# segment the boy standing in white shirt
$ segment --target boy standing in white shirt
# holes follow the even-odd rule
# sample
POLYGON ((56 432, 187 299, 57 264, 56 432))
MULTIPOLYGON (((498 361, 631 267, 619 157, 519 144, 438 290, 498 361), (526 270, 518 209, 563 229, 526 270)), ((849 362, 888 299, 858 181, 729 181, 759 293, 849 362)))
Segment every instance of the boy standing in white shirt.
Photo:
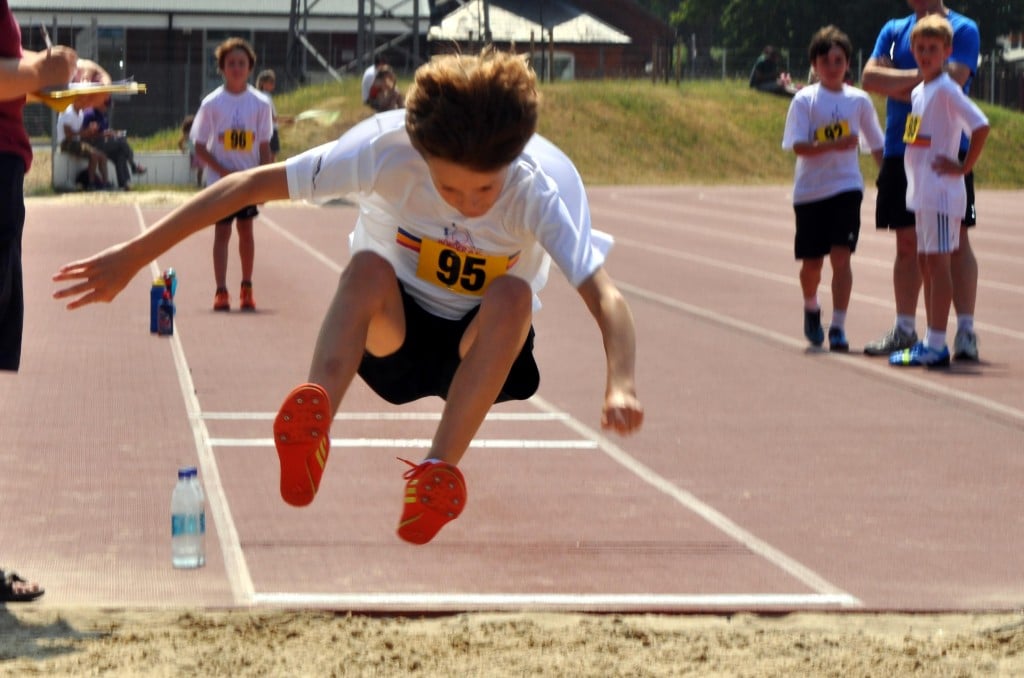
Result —
POLYGON ((829 257, 832 269, 832 295, 833 313, 828 335, 830 351, 849 351, 845 330, 845 320, 852 289, 851 255, 855 251, 860 229, 860 208, 865 184, 859 167, 858 150, 862 140, 871 151, 877 164, 881 164, 884 139, 872 101, 864 91, 845 84, 852 46, 848 37, 835 26, 827 26, 817 32, 810 43, 809 56, 818 81, 798 91, 789 107, 782 146, 797 155, 793 195, 796 220, 795 257, 802 261, 799 277, 804 300, 804 334, 812 345, 821 347, 825 338, 817 293, 825 255, 829 257))
POLYGON ((929 323, 924 341, 890 355, 890 364, 896 366, 949 366, 950 353, 946 343, 946 330, 952 297, 950 255, 959 248, 960 220, 966 209, 966 190, 963 177, 972 170, 980 156, 989 132, 988 120, 943 69, 952 51, 953 30, 948 20, 934 13, 919 20, 911 32, 912 51, 924 80, 912 90, 911 111, 907 118, 904 139, 907 147, 904 159, 907 178, 907 209, 915 214, 918 255, 922 272, 929 323), (957 160, 961 133, 969 134, 970 144, 962 163, 957 160))

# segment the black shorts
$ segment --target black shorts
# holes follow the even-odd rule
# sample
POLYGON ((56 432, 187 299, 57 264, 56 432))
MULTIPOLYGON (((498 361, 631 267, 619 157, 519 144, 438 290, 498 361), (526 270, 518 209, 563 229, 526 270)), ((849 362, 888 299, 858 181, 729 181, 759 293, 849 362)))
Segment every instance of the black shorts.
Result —
MULTIPOLYGON (((915 223, 914 214, 906 210, 907 183, 905 170, 904 159, 900 157, 885 157, 876 183, 878 190, 876 205, 876 228, 893 230, 914 227, 915 223)), ((966 227, 976 226, 974 176, 972 172, 964 176, 967 200, 967 205, 962 223, 966 227)), ((958 156, 962 162, 966 154, 962 150, 958 156)))
MULTIPOLYGON (((401 347, 393 354, 379 358, 365 352, 357 372, 372 390, 385 400, 393 404, 403 404, 428 396, 438 396, 445 400, 454 375, 460 363, 459 344, 466 329, 479 310, 479 306, 457 320, 449 320, 432 315, 424 309, 402 287, 401 292, 405 317, 405 339, 401 347)), ((519 354, 512 366, 501 391, 495 401, 524 400, 532 396, 539 386, 539 371, 532 353, 535 334, 532 326, 519 354)))
POLYGON ((248 205, 237 212, 221 219, 217 223, 229 222, 235 219, 251 219, 256 217, 259 213, 258 209, 256 205, 248 205))
POLYGON ((794 205, 796 220, 796 233, 794 241, 795 259, 809 259, 820 258, 828 255, 833 246, 846 246, 854 253, 859 238, 860 224, 860 211, 863 195, 861 191, 848 191, 819 201, 794 205))
MULTIPOLYGON (((964 176, 966 192, 967 204, 966 210, 962 225, 966 227, 974 227, 976 223, 975 193, 974 182, 974 176, 973 171, 964 176)), ((962 162, 966 156, 966 151, 961 151, 958 159, 962 162)))
POLYGON ((915 227, 915 214, 906 210, 907 182, 903 156, 884 158, 876 183, 878 189, 875 214, 877 229, 889 229, 894 230, 915 227))
POLYGON ((278 130, 276 127, 273 130, 272 136, 269 142, 269 148, 271 152, 276 155, 280 150, 280 142, 278 130))

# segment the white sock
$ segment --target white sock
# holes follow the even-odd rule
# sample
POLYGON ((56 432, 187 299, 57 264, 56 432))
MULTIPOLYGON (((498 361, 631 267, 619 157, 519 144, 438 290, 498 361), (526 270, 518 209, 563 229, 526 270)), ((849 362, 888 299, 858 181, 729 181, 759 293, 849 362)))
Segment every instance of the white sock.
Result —
POLYGON ((931 327, 926 330, 924 343, 928 348, 938 352, 941 351, 946 344, 946 331, 933 330, 931 327))
POLYGON ((973 315, 957 315, 957 332, 973 332, 974 323, 974 319, 973 315))
POLYGON ((819 301, 816 295, 812 297, 804 299, 804 307, 806 311, 816 311, 820 309, 819 301))
POLYGON ((844 329, 846 315, 846 311, 833 310, 832 318, 830 328, 837 328, 841 330, 844 329))
POLYGON ((910 334, 915 332, 915 316, 911 315, 896 315, 896 327, 906 334, 910 334))

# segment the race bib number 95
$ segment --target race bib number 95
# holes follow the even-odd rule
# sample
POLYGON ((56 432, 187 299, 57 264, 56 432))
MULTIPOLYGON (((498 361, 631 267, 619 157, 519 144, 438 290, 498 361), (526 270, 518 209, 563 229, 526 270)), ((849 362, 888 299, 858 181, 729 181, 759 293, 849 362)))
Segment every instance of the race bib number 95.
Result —
POLYGON ((482 295, 493 280, 506 273, 516 257, 502 256, 493 256, 481 253, 472 253, 461 251, 441 242, 424 238, 420 242, 417 276, 433 284, 459 293, 477 296, 482 295))

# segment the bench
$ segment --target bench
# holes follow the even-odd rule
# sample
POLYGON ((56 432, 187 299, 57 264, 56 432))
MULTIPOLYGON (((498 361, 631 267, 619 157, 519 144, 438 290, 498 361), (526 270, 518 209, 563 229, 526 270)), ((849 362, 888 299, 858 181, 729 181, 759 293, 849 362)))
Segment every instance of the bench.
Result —
MULTIPOLYGON (((133 175, 132 180, 133 187, 148 185, 196 185, 195 170, 191 169, 189 155, 180 152, 170 151, 135 152, 135 161, 147 169, 145 174, 133 175)), ((79 172, 88 167, 88 160, 69 155, 58 149, 54 152, 52 166, 53 186, 56 191, 73 191, 78 189, 75 181, 79 172)), ((113 163, 108 160, 108 175, 110 182, 116 185, 116 173, 113 163)))

